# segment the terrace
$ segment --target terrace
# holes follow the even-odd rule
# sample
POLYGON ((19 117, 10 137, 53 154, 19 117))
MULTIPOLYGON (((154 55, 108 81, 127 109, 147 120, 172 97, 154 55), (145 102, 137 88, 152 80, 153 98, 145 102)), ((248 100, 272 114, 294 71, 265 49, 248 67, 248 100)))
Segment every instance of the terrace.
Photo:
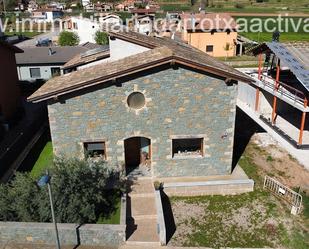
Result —
MULTIPOLYGON (((245 70, 245 72, 255 80, 248 88, 240 84, 240 100, 251 106, 260 116, 260 118, 295 147, 301 149, 309 149, 309 123, 306 119, 306 115, 309 111, 308 103, 309 91, 309 71, 304 64, 302 59, 294 52, 298 49, 294 46, 285 46, 277 42, 273 42, 260 45, 252 50, 252 53, 259 56, 259 68, 254 70, 245 70)), ((309 49, 304 49, 303 53, 309 52, 309 49)))

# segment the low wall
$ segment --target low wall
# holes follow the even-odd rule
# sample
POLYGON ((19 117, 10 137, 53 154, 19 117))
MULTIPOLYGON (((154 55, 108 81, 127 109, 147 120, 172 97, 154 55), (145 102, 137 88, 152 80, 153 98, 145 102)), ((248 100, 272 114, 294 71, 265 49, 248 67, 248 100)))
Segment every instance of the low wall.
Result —
POLYGON ((160 244, 163 246, 167 244, 166 226, 165 223, 163 209, 162 201, 161 196, 160 190, 156 190, 155 193, 155 198, 157 214, 157 227, 160 240, 160 244))
MULTIPOLYGON (((117 247, 125 242, 126 238, 126 226, 125 222, 126 210, 126 196, 121 197, 121 203, 120 224, 86 224, 82 225, 67 223, 57 223, 60 241, 61 245, 86 245, 93 246, 98 245, 102 246, 117 247)), ((39 244, 55 244, 55 232, 53 223, 20 222, 0 222, 0 242, 34 243, 39 244)))
POLYGON ((182 182, 164 183, 164 192, 169 196, 186 196, 209 195, 228 195, 239 194, 253 191, 254 185, 254 181, 250 179, 245 179, 241 180, 219 180, 215 181, 195 182, 182 182))
MULTIPOLYGON (((87 224, 80 226, 77 224, 58 224, 58 228, 60 243, 64 245, 96 245, 117 246, 125 241, 125 225, 116 225, 94 224, 87 224)), ((29 243, 44 244, 55 244, 56 240, 55 239, 54 225, 50 223, 10 222, 0 222, 0 241, 7 242, 29 243)))

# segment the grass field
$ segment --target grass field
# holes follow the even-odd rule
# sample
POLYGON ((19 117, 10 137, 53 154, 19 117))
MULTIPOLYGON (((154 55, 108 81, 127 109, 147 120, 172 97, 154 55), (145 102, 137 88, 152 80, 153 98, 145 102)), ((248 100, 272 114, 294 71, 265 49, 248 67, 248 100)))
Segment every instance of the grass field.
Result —
POLYGON ((35 179, 39 178, 44 172, 44 170, 52 165, 53 159, 53 153, 52 144, 51 142, 47 142, 44 148, 40 154, 38 159, 33 167, 31 171, 31 176, 35 179))
POLYGON ((115 210, 109 217, 104 217, 102 216, 98 218, 97 224, 120 224, 120 216, 121 204, 121 200, 119 197, 119 200, 115 206, 116 209, 115 210))
POLYGON ((234 17, 237 22, 241 27, 245 21, 247 22, 249 27, 255 24, 259 21, 263 23, 263 27, 262 32, 245 32, 239 33, 242 35, 250 39, 258 42, 271 41, 272 39, 272 32, 266 32, 266 29, 273 30, 279 30, 279 26, 285 32, 281 32, 280 41, 284 42, 297 41, 309 41, 309 34, 306 30, 306 26, 309 19, 308 18, 294 17, 282 17, 282 21, 275 19, 272 21, 267 21, 268 17, 254 17, 242 16, 234 17), (293 27, 298 28, 295 33, 293 27))
POLYGON ((42 34, 42 32, 34 32, 27 31, 23 32, 5 32, 5 35, 11 36, 14 35, 22 35, 26 37, 31 38, 40 34, 42 34))
POLYGON ((210 11, 221 11, 236 12, 259 13, 271 13, 284 11, 293 12, 308 12, 309 2, 308 0, 300 0, 296 1, 284 0, 270 0, 259 3, 255 1, 249 0, 229 0, 225 1, 219 0, 209 0, 210 11))

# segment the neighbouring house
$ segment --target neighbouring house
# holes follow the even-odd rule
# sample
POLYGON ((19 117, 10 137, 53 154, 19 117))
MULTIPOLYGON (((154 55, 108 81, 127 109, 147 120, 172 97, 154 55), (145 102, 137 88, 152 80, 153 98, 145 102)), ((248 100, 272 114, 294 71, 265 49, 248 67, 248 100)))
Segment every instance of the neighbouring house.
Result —
POLYGON ((128 25, 131 30, 147 35, 149 35, 153 33, 154 24, 156 9, 151 8, 137 8, 129 10, 132 14, 131 20, 129 21, 128 25))
POLYGON ((71 17, 63 20, 62 23, 62 29, 70 31, 77 33, 80 39, 80 44, 82 44, 88 42, 94 43, 95 41, 95 33, 98 31, 103 30, 104 25, 113 25, 117 26, 122 24, 122 20, 121 19, 118 15, 114 14, 109 14, 105 15, 101 15, 93 20, 87 18, 79 17, 71 17))
POLYGON ((63 17, 63 12, 62 10, 46 9, 37 9, 39 10, 32 11, 31 19, 38 23, 41 22, 52 22, 63 17))
MULTIPOLYGON (((64 74, 79 70, 87 67, 102 63, 104 61, 108 58, 110 58, 110 56, 109 45, 101 46, 97 46, 93 48, 74 57, 64 65, 62 69, 64 74)), ((87 46, 87 44, 84 45, 87 46)))
POLYGON ((39 6, 36 1, 32 1, 34 0, 30 1, 29 2, 27 6, 27 11, 30 12, 36 11, 39 7, 39 6))
POLYGON ((239 102, 240 106, 244 105, 248 108, 277 133, 288 142, 298 149, 309 149, 309 122, 307 116, 309 109, 308 105, 309 93, 309 43, 297 43, 285 44, 273 41, 259 45, 251 50, 253 54, 259 57, 259 69, 243 70, 255 80, 250 84, 239 84, 239 102))
POLYGON ((63 65, 67 63, 71 59, 81 53, 90 50, 86 47, 80 46, 65 46, 63 47, 27 47, 23 48, 25 53, 20 54, 16 54, 16 61, 17 65, 18 77, 20 81, 34 82, 43 80, 44 81, 49 79, 54 76, 60 75, 63 65))
POLYGON ((132 171, 155 178, 164 177, 198 177, 214 175, 230 175, 232 170, 232 161, 237 92, 237 81, 252 82, 250 77, 207 55, 185 44, 166 38, 152 37, 133 32, 119 32, 110 32, 110 55, 111 61, 86 68, 51 79, 32 95, 28 100, 36 103, 46 101, 48 105, 50 127, 54 153, 56 156, 104 158, 111 167, 123 167, 128 175, 132 171), (114 52, 113 42, 118 45, 114 52))
POLYGON ((230 57, 236 55, 237 43, 237 25, 235 21, 229 14, 221 13, 206 13, 192 14, 186 13, 180 15, 182 24, 182 40, 186 42, 192 46, 212 56, 217 57, 230 57))
POLYGON ((128 11, 132 9, 134 9, 134 2, 136 1, 132 0, 127 0, 125 1, 124 1, 115 5, 115 10, 118 11, 128 11))
POLYGON ((0 124, 1 128, 0 129, 0 134, 2 129, 3 124, 8 128, 6 124, 14 115, 16 111, 20 104, 20 92, 17 84, 18 82, 18 77, 16 67, 15 54, 23 53, 23 50, 4 42, 0 40, 0 76, 1 74, 0 81, 0 124))

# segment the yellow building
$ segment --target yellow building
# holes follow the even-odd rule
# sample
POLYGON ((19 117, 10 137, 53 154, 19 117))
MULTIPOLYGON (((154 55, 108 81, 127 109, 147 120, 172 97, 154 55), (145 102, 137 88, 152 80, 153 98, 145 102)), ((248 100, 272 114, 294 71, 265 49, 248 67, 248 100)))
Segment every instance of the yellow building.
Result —
POLYGON ((235 21, 230 15, 223 13, 211 13, 205 14, 201 13, 197 14, 185 14, 180 15, 182 23, 182 40, 183 40, 194 47, 212 56, 217 57, 230 57, 236 55, 237 41, 237 26, 235 21))

